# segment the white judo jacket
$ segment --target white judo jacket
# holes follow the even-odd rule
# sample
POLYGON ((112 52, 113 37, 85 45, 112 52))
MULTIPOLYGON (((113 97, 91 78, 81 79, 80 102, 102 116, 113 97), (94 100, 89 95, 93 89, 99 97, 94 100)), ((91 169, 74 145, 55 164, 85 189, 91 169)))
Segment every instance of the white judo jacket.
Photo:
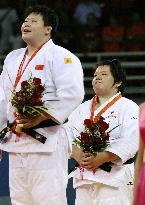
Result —
MULTIPOLYGON (((49 101, 45 102, 45 106, 49 107, 48 112, 60 125, 53 126, 45 128, 40 128, 36 131, 48 138, 44 145, 26 134, 21 134, 19 142, 15 142, 16 137, 14 133, 10 141, 4 144, 0 144, 0 149, 10 152, 54 152, 57 142, 61 136, 61 134, 66 134, 65 124, 63 124, 73 110, 82 102, 84 95, 83 76, 83 72, 81 64, 79 59, 73 54, 69 51, 59 46, 55 45, 51 39, 38 51, 38 52, 31 62, 29 64, 16 88, 16 91, 19 91, 21 86, 21 82, 28 79, 30 76, 34 77, 41 78, 42 84, 45 84, 47 92, 51 92, 43 96, 43 100, 58 100, 56 101, 49 101), (42 69, 38 69, 39 66, 42 69)), ((20 48, 22 49, 15 50, 9 53, 6 58, 4 64, 3 71, 2 71, 0 84, 5 92, 7 108, 7 120, 13 121, 13 114, 14 110, 12 107, 10 101, 14 83, 16 78, 19 67, 24 55, 26 48, 20 48)), ((3 116, 5 114, 2 110, 0 116, 3 116)), ((28 61, 27 57, 24 67, 28 61)), ((0 130, 2 127, 1 123, 0 130)))
MULTIPOLYGON (((112 130, 114 127, 115 129, 109 133, 110 137, 110 145, 105 150, 115 154, 120 157, 120 160, 113 161, 111 172, 107 172, 103 170, 98 168, 95 174, 91 171, 84 169, 83 176, 83 180, 80 174, 80 170, 79 168, 71 174, 74 178, 74 188, 85 184, 97 183, 95 182, 101 183, 112 186, 117 187, 122 183, 130 184, 130 182, 133 183, 134 167, 134 163, 125 165, 123 163, 134 156, 138 149, 139 139, 139 124, 138 120, 139 112, 139 108, 137 104, 130 100, 124 97, 122 97, 117 101, 109 108, 105 111, 102 115, 107 123, 109 123, 109 127, 107 131, 112 130)), ((72 139, 78 136, 80 132, 84 131, 84 127, 83 125, 84 119, 89 119, 91 114, 91 110, 92 100, 89 100, 82 104, 70 115, 69 120, 69 124, 71 132, 72 139)), ((94 114, 95 117, 102 108, 115 98, 119 94, 117 94, 111 98, 97 109, 94 114)))

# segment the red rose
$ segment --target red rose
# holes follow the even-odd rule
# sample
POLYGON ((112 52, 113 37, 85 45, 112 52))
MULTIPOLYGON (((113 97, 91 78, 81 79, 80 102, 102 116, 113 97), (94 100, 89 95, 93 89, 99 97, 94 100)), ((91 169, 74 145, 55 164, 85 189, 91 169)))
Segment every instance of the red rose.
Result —
POLYGON ((21 84, 21 86, 23 89, 27 89, 29 85, 29 84, 27 81, 23 81, 21 84))
POLYGON ((109 128, 109 124, 104 121, 106 119, 101 116, 97 119, 96 117, 97 120, 96 123, 97 124, 101 127, 102 131, 104 131, 104 132, 109 128))
POLYGON ((24 100, 21 98, 19 98, 18 101, 18 105, 23 107, 25 104, 24 100))
POLYGON ((37 95, 33 94, 30 98, 31 107, 32 106, 39 106, 43 105, 42 100, 41 102, 41 98, 40 100, 39 97, 37 95))
POLYGON ((18 97, 22 97, 23 95, 21 91, 17 92, 16 93, 17 98, 18 97))
POLYGON ((103 122, 99 123, 100 128, 101 126, 102 131, 106 132, 105 131, 109 128, 109 126, 106 122, 102 121, 103 122))
POLYGON ((41 83, 41 79, 39 78, 34 77, 33 80, 34 84, 36 85, 40 85, 41 83))
POLYGON ((90 119, 86 119, 84 120, 84 124, 87 128, 91 128, 92 124, 92 121, 90 119))
POLYGON ((45 87, 41 85, 37 85, 36 88, 35 93, 36 91, 39 95, 40 94, 46 89, 43 88, 45 87))
POLYGON ((88 144, 90 141, 90 136, 86 133, 81 132, 81 141, 84 143, 88 144))

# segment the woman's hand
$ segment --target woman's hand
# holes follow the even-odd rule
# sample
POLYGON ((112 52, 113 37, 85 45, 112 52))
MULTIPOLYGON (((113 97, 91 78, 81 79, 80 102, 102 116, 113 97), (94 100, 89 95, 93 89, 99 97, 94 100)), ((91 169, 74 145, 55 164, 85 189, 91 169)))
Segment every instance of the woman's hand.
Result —
POLYGON ((104 151, 103 152, 99 152, 94 155, 90 153, 83 153, 81 161, 81 166, 89 170, 93 170, 93 171, 95 170, 101 165, 106 162, 115 161, 113 160, 118 160, 120 159, 119 156, 116 155, 110 152, 104 151))
POLYGON ((81 149, 74 145, 72 147, 72 151, 71 158, 75 159, 78 163, 80 165, 83 153, 81 149))
POLYGON ((80 165, 86 169, 91 170, 95 170, 99 165, 100 167, 100 160, 97 155, 97 154, 94 155, 90 153, 83 153, 81 160, 80 165))
POLYGON ((50 116, 46 115, 48 116, 44 115, 38 115, 40 116, 30 117, 26 117, 20 116, 18 120, 16 120, 17 123, 20 128, 27 128, 25 129, 33 127, 37 125, 41 122, 47 119, 50 119, 50 116))

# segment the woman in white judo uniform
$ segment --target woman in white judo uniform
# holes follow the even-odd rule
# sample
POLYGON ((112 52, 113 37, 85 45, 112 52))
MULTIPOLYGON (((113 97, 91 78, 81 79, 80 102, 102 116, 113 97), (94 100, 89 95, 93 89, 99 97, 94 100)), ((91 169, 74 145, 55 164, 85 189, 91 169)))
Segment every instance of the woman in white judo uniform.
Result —
MULTIPOLYGON (((45 83, 45 94, 43 97, 45 101, 45 106, 53 109, 48 109, 45 114, 31 118, 24 118, 21 116, 17 122, 21 128, 26 129, 37 127, 36 132, 47 138, 46 142, 44 144, 29 135, 25 133, 21 133, 18 140, 15 133, 14 133, 8 142, 0 144, 0 149, 9 152, 9 180, 10 194, 12 205, 66 205, 67 203, 66 197, 67 171, 69 141, 67 137, 67 129, 65 123, 70 114, 82 101, 84 96, 83 73, 81 64, 78 58, 68 50, 54 44, 52 40, 56 32, 58 24, 58 18, 55 12, 43 6, 28 7, 25 20, 21 27, 22 35, 22 39, 26 42, 27 47, 12 51, 7 56, 5 60, 0 83, 4 90, 6 98, 7 112, 7 120, 12 123, 15 119, 14 110, 10 102, 13 89, 14 90, 19 91, 21 86, 21 82, 27 80, 31 76, 32 78, 36 77, 41 79, 43 86, 45 83)), ((0 112, 0 116, 4 116, 4 112, 0 112)), ((1 123, 0 128, 4 127, 1 123)))
POLYGON ((96 153, 98 155, 93 155, 89 153, 83 153, 81 149, 73 145, 72 158, 76 160, 80 166, 84 168, 82 172, 79 167, 72 173, 74 184, 74 188, 76 188, 76 198, 75 205, 131 205, 132 197, 133 180, 134 172, 134 164, 132 159, 137 152, 139 135, 138 130, 138 118, 139 106, 131 100, 121 96, 125 85, 126 77, 125 73, 118 60, 115 59, 111 61, 105 61, 95 66, 95 71, 92 83, 94 91, 96 95, 93 99, 85 102, 78 107, 69 117, 69 122, 72 138, 75 139, 80 133, 84 131, 84 119, 88 119, 91 117, 95 117, 101 114, 105 119, 106 123, 109 123, 109 127, 107 131, 112 130, 109 134, 110 136, 110 144, 105 151, 96 153), (99 168, 100 165, 106 166, 102 168, 99 168), (95 173, 91 170, 96 170, 95 173))

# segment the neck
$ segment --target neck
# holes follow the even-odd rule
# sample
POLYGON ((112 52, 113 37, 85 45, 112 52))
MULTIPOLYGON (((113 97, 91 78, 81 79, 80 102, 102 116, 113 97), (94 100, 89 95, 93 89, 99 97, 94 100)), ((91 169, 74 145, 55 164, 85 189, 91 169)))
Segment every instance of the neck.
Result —
POLYGON ((27 49, 28 47, 27 54, 29 56, 31 56, 37 49, 48 41, 48 39, 45 41, 33 44, 27 44, 27 49))
POLYGON ((112 97, 118 93, 112 93, 114 94, 103 96, 98 96, 99 104, 102 105, 103 104, 112 97))
POLYGON ((30 56, 34 53, 37 48, 35 47, 27 46, 28 50, 27 51, 27 55, 30 56))

